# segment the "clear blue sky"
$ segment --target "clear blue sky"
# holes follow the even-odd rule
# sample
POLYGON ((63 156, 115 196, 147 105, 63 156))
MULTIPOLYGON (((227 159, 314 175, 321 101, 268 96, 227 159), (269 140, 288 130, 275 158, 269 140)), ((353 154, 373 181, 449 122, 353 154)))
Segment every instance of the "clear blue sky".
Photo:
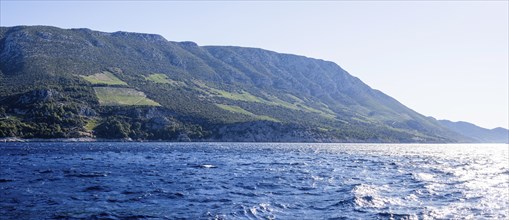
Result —
POLYGON ((174 2, 162 1, 110 1, 1 1, 1 26, 29 25, 48 25, 66 28, 84 27, 107 32, 122 31, 157 33, 172 41, 194 41, 201 45, 233 45, 263 48, 280 52, 296 54, 333 61, 372 87, 382 91, 422 114, 440 119, 468 121, 488 128, 509 127, 509 88, 508 1, 378 1, 294 2, 288 1, 274 2, 260 1, 256 2, 208 1, 192 2, 178 1, 174 2))

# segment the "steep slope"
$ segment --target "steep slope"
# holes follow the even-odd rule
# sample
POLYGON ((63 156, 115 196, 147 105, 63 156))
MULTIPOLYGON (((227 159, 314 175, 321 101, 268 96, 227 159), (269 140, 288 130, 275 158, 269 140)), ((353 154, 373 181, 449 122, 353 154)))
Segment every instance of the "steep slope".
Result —
POLYGON ((475 139, 475 141, 485 143, 509 143, 509 130, 502 128, 486 129, 467 122, 454 122, 447 120, 440 120, 439 122, 446 127, 464 136, 469 137, 475 139))
POLYGON ((422 116, 381 92, 371 88, 332 62, 252 48, 209 46, 203 47, 191 42, 171 42, 158 35, 122 32, 108 33, 94 31, 87 29, 64 29, 42 26, 0 27, 0 95, 1 107, 4 117, 0 123, 0 136, 43 137, 66 137, 87 136, 144 139, 249 141, 331 141, 368 142, 438 142, 467 141, 470 140, 441 126, 436 120, 422 116), (55 119, 47 123, 41 116, 56 115, 55 119), (46 134, 40 134, 41 126, 48 130, 46 134))

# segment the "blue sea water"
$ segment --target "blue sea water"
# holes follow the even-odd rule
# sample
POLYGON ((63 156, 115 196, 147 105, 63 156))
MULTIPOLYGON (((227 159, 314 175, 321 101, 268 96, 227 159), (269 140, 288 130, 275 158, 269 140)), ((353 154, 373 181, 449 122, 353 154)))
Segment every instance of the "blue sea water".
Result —
POLYGON ((408 144, 326 144, 180 143, 0 143, 0 218, 5 219, 466 219, 509 219, 509 145, 463 144, 426 145, 408 144))

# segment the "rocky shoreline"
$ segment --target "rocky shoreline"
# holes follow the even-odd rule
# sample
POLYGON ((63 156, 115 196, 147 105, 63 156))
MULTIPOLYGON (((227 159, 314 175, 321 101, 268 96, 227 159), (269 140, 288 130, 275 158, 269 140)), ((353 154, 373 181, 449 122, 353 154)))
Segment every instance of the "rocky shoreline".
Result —
POLYGON ((133 140, 125 139, 106 139, 86 138, 57 138, 41 139, 43 138, 26 139, 13 137, 9 137, 7 138, 0 138, 0 143, 13 142, 126 142, 131 141, 133 140))

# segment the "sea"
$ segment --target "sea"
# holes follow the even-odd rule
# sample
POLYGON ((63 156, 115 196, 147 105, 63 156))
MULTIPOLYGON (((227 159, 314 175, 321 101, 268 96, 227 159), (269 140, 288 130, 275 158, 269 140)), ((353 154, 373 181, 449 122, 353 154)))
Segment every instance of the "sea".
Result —
POLYGON ((301 143, 191 143, 80 142, 0 143, 0 219, 509 219, 509 144, 335 144, 301 143))

